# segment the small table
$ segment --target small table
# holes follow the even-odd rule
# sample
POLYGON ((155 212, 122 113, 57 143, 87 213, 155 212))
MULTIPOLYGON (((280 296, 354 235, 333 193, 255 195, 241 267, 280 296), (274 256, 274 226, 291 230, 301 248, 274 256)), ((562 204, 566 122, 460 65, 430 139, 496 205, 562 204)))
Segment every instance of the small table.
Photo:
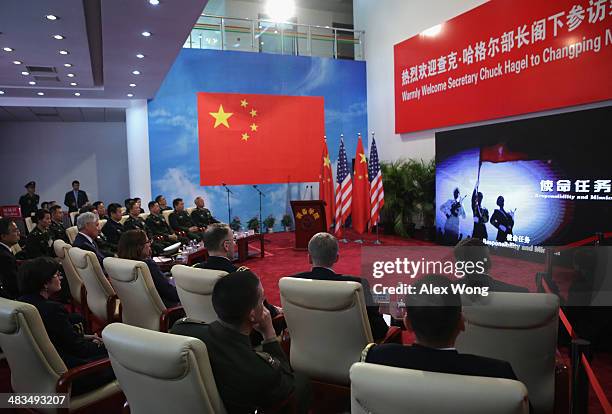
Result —
POLYGON ((177 260, 176 256, 172 257, 171 260, 160 262, 156 261, 160 268, 164 272, 169 272, 172 267, 177 264, 183 264, 181 265, 191 266, 197 263, 204 261, 208 258, 208 252, 206 248, 202 247, 196 250, 189 253, 182 253, 183 258, 181 260, 177 260))
POLYGON ((260 244, 260 257, 263 258, 264 256, 264 235, 261 233, 255 233, 257 234, 250 235, 243 237, 237 238, 236 242, 238 249, 238 262, 244 261, 249 257, 248 250, 248 244, 255 241, 259 240, 260 244))

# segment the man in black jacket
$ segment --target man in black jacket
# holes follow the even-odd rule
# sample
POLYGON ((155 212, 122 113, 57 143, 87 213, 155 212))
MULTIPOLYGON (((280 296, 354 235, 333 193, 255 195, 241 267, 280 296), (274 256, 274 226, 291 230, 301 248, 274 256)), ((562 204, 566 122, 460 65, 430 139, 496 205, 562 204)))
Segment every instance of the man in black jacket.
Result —
POLYGON ((203 234, 200 230, 193 222, 190 216, 184 208, 184 201, 180 198, 173 200, 174 212, 169 215, 169 223, 171 228, 175 231, 184 233, 189 239, 203 240, 203 234))
POLYGON ((26 240, 25 249, 28 258, 32 259, 43 256, 47 256, 51 257, 55 255, 52 246, 53 240, 49 231, 49 228, 51 224, 51 216, 48 210, 41 210, 43 209, 37 211, 35 216, 36 226, 28 235, 26 240))
POLYGON ((0 296, 11 299, 15 299, 19 296, 16 259, 11 249, 13 245, 17 244, 20 238, 20 232, 13 220, 6 218, 0 218, 0 296))
POLYGON ((77 220, 77 227, 79 232, 75 239, 73 246, 95 253, 102 268, 104 270, 103 262, 104 258, 115 256, 111 253, 100 250, 95 240, 98 236, 100 232, 98 227, 99 221, 96 215, 91 212, 85 212, 87 213, 80 214, 77 220))
POLYGON ((35 194, 35 189, 36 183, 33 181, 29 181, 25 186, 27 193, 19 198, 19 203, 21 210, 22 217, 25 218, 33 216, 38 209, 38 204, 40 199, 39 195, 35 194))
POLYGON ((120 222, 122 218, 122 212, 121 205, 117 203, 111 203, 108 207, 108 211, 109 217, 106 223, 101 230, 105 237, 110 250, 114 252, 117 252, 119 241, 122 234, 125 230, 123 224, 120 222))
POLYGON ((209 225, 214 223, 218 223, 219 221, 213 217, 210 211, 205 207, 205 203, 203 197, 196 197, 194 201, 196 208, 192 211, 190 216, 194 225, 200 228, 205 228, 209 225))
POLYGON ((72 183, 72 191, 68 191, 65 195, 64 204, 69 208, 69 212, 75 212, 79 210, 82 206, 88 203, 88 197, 85 191, 80 190, 80 185, 79 181, 75 180, 72 183))
POLYGON ((309 279, 332 281, 353 281, 361 284, 367 308, 368 317, 374 340, 378 340, 385 337, 389 328, 379 311, 379 307, 373 301, 367 280, 356 277, 338 274, 333 271, 333 266, 339 259, 337 239, 331 234, 322 232, 314 235, 309 242, 308 247, 308 252, 309 261, 312 265, 311 271, 299 273, 290 277, 309 279))
POLYGON ((49 228, 49 232, 53 241, 60 239, 64 241, 65 243, 69 243, 69 239, 66 232, 66 229, 63 223, 63 213, 60 205, 54 205, 50 207, 51 223, 49 228))

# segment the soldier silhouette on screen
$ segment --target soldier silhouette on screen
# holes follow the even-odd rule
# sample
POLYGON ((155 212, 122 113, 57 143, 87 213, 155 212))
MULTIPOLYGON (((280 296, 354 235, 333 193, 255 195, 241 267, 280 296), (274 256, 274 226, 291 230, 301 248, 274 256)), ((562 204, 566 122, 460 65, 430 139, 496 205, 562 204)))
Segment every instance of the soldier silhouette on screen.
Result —
POLYGON ((471 205, 473 214, 474 224, 473 232, 472 237, 479 239, 488 239, 488 234, 486 228, 486 224, 489 220, 489 214, 488 210, 484 207, 482 207, 483 194, 478 191, 478 182, 477 182, 472 195, 471 205))
POLYGON ((455 245, 459 239, 459 225, 460 223, 459 218, 465 218, 466 216, 465 212, 461 203, 463 198, 459 199, 460 192, 458 188, 455 188, 453 192, 453 199, 448 200, 440 207, 440 211, 446 215, 447 219, 444 228, 444 244, 455 245))
POLYGON ((498 229, 497 237, 496 240, 500 242, 507 242, 507 235, 512 234, 514 223, 514 211, 508 212, 504 210, 504 201, 505 201, 503 196, 498 196, 496 204, 500 207, 497 209, 495 209, 490 221, 493 226, 498 229))

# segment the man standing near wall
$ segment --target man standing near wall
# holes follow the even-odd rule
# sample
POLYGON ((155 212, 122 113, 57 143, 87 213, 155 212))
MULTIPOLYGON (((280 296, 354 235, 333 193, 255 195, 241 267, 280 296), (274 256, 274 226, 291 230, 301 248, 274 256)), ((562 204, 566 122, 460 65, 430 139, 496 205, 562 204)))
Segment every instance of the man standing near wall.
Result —
POLYGON ((69 208, 69 212, 75 212, 79 210, 83 206, 89 202, 88 197, 85 191, 80 190, 80 183, 77 179, 72 182, 72 191, 67 192, 65 195, 64 204, 69 208))
POLYGON ((21 213, 23 218, 30 217, 34 215, 38 209, 39 195, 35 194, 35 189, 36 183, 33 181, 29 181, 25 186, 27 193, 21 196, 19 200, 19 204, 21 208, 21 213))

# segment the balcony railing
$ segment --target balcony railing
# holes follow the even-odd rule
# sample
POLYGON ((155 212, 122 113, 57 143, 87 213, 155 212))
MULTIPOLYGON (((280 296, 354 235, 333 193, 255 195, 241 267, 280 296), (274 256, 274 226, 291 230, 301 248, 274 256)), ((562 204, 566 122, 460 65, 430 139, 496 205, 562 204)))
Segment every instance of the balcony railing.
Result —
POLYGON ((185 43, 183 48, 212 49, 272 53, 287 55, 314 56, 326 57, 341 59, 364 60, 364 31, 331 27, 327 27, 286 22, 281 23, 260 19, 234 18, 203 14, 198 20, 185 43))

